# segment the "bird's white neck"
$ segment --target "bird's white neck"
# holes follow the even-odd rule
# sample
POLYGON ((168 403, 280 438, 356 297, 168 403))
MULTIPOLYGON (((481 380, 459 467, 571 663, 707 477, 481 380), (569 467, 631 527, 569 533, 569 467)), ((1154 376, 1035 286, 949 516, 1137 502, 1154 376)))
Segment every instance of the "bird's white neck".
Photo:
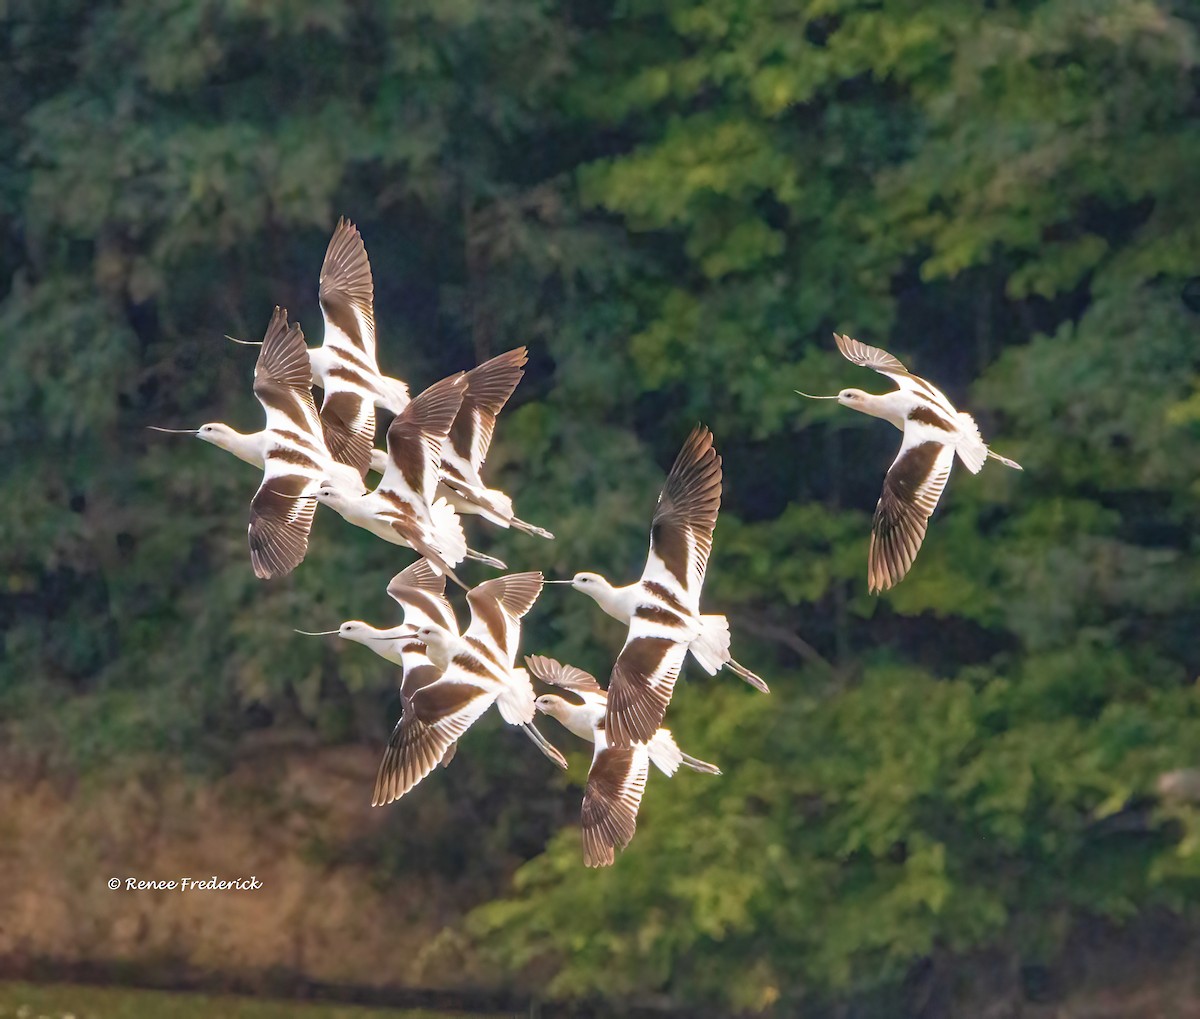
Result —
POLYGON ((338 483, 336 478, 331 478, 332 495, 323 495, 320 501, 337 512, 347 520, 366 527, 375 517, 371 507, 365 504, 368 500, 364 499, 361 493, 355 492, 338 483))
POLYGON ((552 714, 563 726, 575 735, 590 742, 594 742, 596 729, 603 719, 604 709, 600 705, 574 704, 560 698, 554 704, 552 714))
POLYGON ((869 399, 861 400, 851 406, 864 413, 888 421, 903 432, 908 415, 918 401, 914 395, 903 390, 897 390, 886 394, 869 394, 869 399))
POLYGON ((431 633, 426 637, 420 638, 426 643, 429 660, 438 668, 444 670, 448 668, 453 658, 461 651, 470 648, 460 638, 439 627, 429 627, 431 633))
MULTIPOLYGON (((386 660, 395 664, 403 666, 400 648, 407 642, 399 639, 396 631, 401 631, 399 627, 387 631, 356 620, 359 624, 360 629, 341 635, 346 639, 359 643, 367 647, 386 660)), ((407 631, 411 638, 411 629, 407 631)))
POLYGON ((639 599, 638 589, 639 585, 635 583, 621 587, 614 587, 606 581, 602 583, 595 582, 578 588, 593 598, 605 613, 616 619, 627 623, 632 617, 639 599))
POLYGON ((229 428, 217 437, 208 441, 229 452, 241 460, 260 469, 264 468, 266 447, 268 437, 266 429, 247 434, 229 428))

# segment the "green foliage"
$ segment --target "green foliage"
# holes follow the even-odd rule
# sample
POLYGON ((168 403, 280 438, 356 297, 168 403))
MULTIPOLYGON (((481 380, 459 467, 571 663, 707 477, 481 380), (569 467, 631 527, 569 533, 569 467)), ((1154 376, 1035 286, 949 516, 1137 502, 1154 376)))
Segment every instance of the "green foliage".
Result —
MULTIPOLYGON (((382 587, 408 557, 319 513, 308 560, 291 578, 263 585, 249 573, 243 528, 255 472, 215 449, 143 431, 145 425, 258 427, 249 353, 220 337, 258 335, 277 302, 320 338, 314 281, 332 221, 345 213, 361 226, 375 270, 381 366, 417 387, 523 342, 532 364, 498 431, 488 470, 554 543, 468 524, 473 545, 559 578, 583 568, 636 577, 661 473, 694 420, 713 426, 725 464, 725 493, 705 605, 731 616, 737 657, 769 679, 769 699, 689 666, 668 718, 685 751, 721 763, 724 775, 652 776, 634 843, 606 873, 582 869, 574 820, 587 758, 576 752, 566 786, 498 727, 474 734, 447 776, 472 809, 431 808, 431 845, 455 846, 472 823, 489 858, 415 857, 483 881, 492 895, 445 944, 506 983, 539 985, 550 995, 646 999, 790 1013, 812 999, 892 996, 921 961, 979 954, 1052 961, 1072 927, 1095 915, 1123 922, 1156 906, 1188 914, 1200 874, 1200 816, 1193 805, 1154 800, 1160 773, 1195 764, 1200 439, 1194 282, 1200 247, 1195 201, 1197 16, 1169 0, 1050 0, 986 5, 902 0, 637 0, 596 8, 538 0, 428 0, 385 8, 342 2, 136 4, 113 0, 22 13, 6 28, 0 170, 0 404, 5 483, 0 493, 0 708, 13 738, 77 768, 166 755, 212 766, 253 726, 310 727, 327 740, 381 741, 393 717, 395 673, 362 648, 294 636, 290 630, 395 618, 382 587), (836 356, 833 329, 884 346, 945 390, 1025 472, 956 470, 911 577, 878 599, 864 585, 869 517, 898 438, 886 424, 795 396, 886 384, 836 356)), ((530 615, 524 646, 606 675, 623 633, 588 601, 551 588, 530 615)), ((400 822, 383 878, 411 879, 413 832, 400 822)))

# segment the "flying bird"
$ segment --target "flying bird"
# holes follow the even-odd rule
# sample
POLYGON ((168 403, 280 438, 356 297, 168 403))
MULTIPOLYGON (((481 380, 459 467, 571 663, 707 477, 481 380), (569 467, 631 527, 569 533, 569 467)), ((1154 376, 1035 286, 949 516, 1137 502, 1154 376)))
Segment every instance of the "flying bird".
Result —
POLYGON ((585 865, 591 868, 613 864, 615 849, 625 849, 635 833, 637 815, 651 763, 668 776, 673 776, 681 764, 699 772, 720 775, 720 768, 681 752, 668 729, 659 728, 647 743, 636 743, 624 748, 609 747, 603 727, 608 698, 593 676, 584 671, 543 656, 525 656, 526 665, 535 678, 568 691, 579 699, 578 703, 550 693, 536 697, 535 709, 557 719, 567 730, 595 745, 588 775, 581 812, 582 839, 585 865))
POLYGON ((336 629, 328 631, 295 631, 304 635, 321 636, 336 635, 343 639, 362 644, 386 660, 404 669, 403 694, 410 684, 410 675, 425 677, 429 674, 421 669, 429 664, 425 646, 414 639, 413 634, 416 628, 433 623, 451 632, 458 633, 458 627, 453 608, 445 597, 445 574, 439 574, 427 560, 422 557, 393 577, 387 588, 388 593, 404 610, 403 623, 387 628, 380 628, 360 620, 346 620, 336 629))
POLYGON ((899 388, 886 394, 870 394, 858 389, 844 389, 835 396, 821 397, 798 394, 815 399, 836 399, 840 404, 890 422, 903 432, 901 447, 885 477, 883 489, 874 514, 868 559, 868 582, 870 594, 881 592, 900 582, 908 572, 923 542, 929 519, 945 488, 956 453, 968 470, 978 474, 987 458, 1021 471, 1019 463, 994 453, 983 441, 976 423, 969 414, 957 411, 942 392, 922 378, 909 372, 900 361, 885 351, 835 333, 836 344, 845 358, 858 366, 870 368, 893 380, 899 388))
MULTIPOLYGON (((321 414, 329 433, 329 445, 337 458, 365 471, 374 440, 374 406, 399 414, 409 402, 408 387, 403 381, 381 374, 377 365, 372 272, 361 236, 354 224, 340 216, 326 252, 319 279, 319 297, 325 328, 322 346, 309 349, 313 383, 325 391, 321 414)), ((227 337, 241 344, 248 342, 227 337)))
MULTIPOLYGON (((445 575, 437 573, 426 559, 419 559, 392 578, 387 591, 404 609, 403 623, 390 629, 380 629, 359 620, 344 621, 337 630, 319 632, 297 631, 312 636, 335 635, 364 645, 386 660, 402 667, 402 678, 399 690, 402 711, 393 731, 378 772, 373 805, 385 803, 386 777, 391 774, 400 733, 416 692, 441 678, 443 671, 431 662, 426 645, 415 637, 415 630, 421 626, 438 625, 457 636, 458 626, 452 607, 445 597, 445 575)), ((456 744, 450 744, 441 759, 440 764, 447 767, 455 753, 456 744)))
POLYGON ((467 385, 463 402, 442 452, 442 484, 439 490, 459 513, 480 515, 502 528, 511 527, 536 536, 553 539, 553 533, 515 517, 511 497, 499 490, 488 488, 480 473, 490 447, 497 417, 523 375, 527 358, 526 347, 520 347, 489 360, 466 373, 467 385))
MULTIPOLYGON (((481 516, 500 527, 517 529, 532 535, 553 539, 553 533, 517 518, 514 513, 511 498, 500 490, 488 488, 479 474, 490 447, 497 416, 521 379, 527 358, 526 348, 520 347, 491 359, 466 373, 467 386, 462 405, 442 450, 441 481, 438 491, 460 514, 481 516)), ((377 449, 372 452, 371 469, 382 474, 386 467, 386 452, 377 449)))
POLYGON ((392 736, 378 775, 373 804, 391 803, 405 794, 430 773, 467 729, 495 703, 506 723, 520 726, 545 755, 564 769, 566 761, 535 727, 535 695, 526 669, 515 667, 522 619, 542 591, 543 577, 538 571, 502 576, 476 586, 466 594, 473 619, 463 636, 434 622, 417 628, 414 637, 426 646, 430 662, 442 675, 413 693, 392 736))
POLYGON ((318 488, 315 499, 331 507, 346 519, 391 543, 410 547, 465 589, 452 568, 465 558, 475 559, 501 569, 506 568, 501 561, 467 548, 461 524, 453 508, 442 498, 436 497, 442 448, 462 401, 467 381, 461 372, 440 381, 422 392, 391 422, 387 433, 388 461, 376 490, 362 494, 332 481, 318 488))
POLYGON ((568 583, 593 598, 607 614, 628 624, 628 636, 610 677, 605 727, 608 744, 619 747, 650 740, 660 726, 685 656, 689 652, 710 676, 726 666, 760 692, 769 692, 766 682, 731 657, 729 624, 724 615, 700 615, 699 602, 721 498, 722 470, 710 430, 698 425, 686 440, 667 477, 652 522, 648 558, 640 580, 623 587, 614 587, 601 574, 578 572, 568 583))
POLYGON ((170 433, 190 434, 225 449, 264 472, 263 480, 252 501, 248 534, 253 569, 257 577, 266 579, 290 573, 305 557, 314 508, 312 493, 324 480, 333 478, 348 491, 362 490, 362 477, 351 467, 335 462, 326 447, 308 379, 308 354, 299 325, 289 325, 286 310, 276 307, 268 326, 255 367, 253 389, 266 414, 266 427, 255 433, 243 434, 220 422, 210 422, 197 429, 169 429, 151 426, 152 430, 170 433))

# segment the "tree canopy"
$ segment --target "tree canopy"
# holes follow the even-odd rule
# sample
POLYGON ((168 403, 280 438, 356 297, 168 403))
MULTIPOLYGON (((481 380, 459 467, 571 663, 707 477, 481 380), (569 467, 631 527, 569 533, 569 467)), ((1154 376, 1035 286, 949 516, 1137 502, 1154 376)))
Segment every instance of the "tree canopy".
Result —
MULTIPOLYGON (((531 366, 499 426, 488 472, 556 542, 477 528, 471 541, 520 569, 636 576, 663 471, 694 421, 714 429, 726 483, 704 605, 731 615, 735 654, 772 684, 770 698, 688 666, 667 718, 683 750, 720 763, 724 776, 651 777, 634 843, 608 872, 581 867, 575 812, 587 763, 577 743, 564 780, 497 726, 471 738, 444 780, 495 784, 499 805, 471 835, 525 861, 513 876, 488 871, 492 893, 445 942, 509 985, 536 982, 549 994, 792 1013, 797 1002, 891 995, 922 964, 940 973, 983 952, 1052 963, 1073 927, 1097 917, 1121 923, 1158 908, 1189 917, 1200 883, 1200 816, 1186 804, 1155 804, 1156 776, 1195 763, 1200 740, 1200 571, 1195 567, 1200 518, 1200 218, 1196 206, 1200 13, 1175 0, 871 0, 632 0, 598 5, 544 0, 421 0, 397 6, 334 0, 180 0, 162 5, 66 0, 17 8, 0 32, 0 233, 0 451, 7 473, 0 495, 0 709, 14 740, 43 745, 61 768, 113 768, 173 756, 198 769, 222 766, 251 728, 305 726, 329 741, 380 742, 398 711, 393 670, 361 648, 324 646, 290 631, 391 617, 384 587, 406 556, 322 512, 307 561, 288 579, 262 584, 251 574, 243 535, 255 472, 217 450, 145 431, 145 425, 259 427, 250 355, 221 334, 257 338, 278 303, 318 339, 317 269, 338 214, 359 224, 374 268, 381 368, 418 388, 508 348, 529 345, 531 366), (886 384, 837 356, 834 329, 886 348, 979 418, 985 437, 1026 471, 955 472, 911 576, 878 598, 866 594, 869 519, 898 435, 881 422, 793 394, 886 384)), ((606 676, 624 633, 585 598, 551 588, 529 616, 523 646, 606 676)), ((397 840, 408 839, 403 801, 391 807, 397 840)))

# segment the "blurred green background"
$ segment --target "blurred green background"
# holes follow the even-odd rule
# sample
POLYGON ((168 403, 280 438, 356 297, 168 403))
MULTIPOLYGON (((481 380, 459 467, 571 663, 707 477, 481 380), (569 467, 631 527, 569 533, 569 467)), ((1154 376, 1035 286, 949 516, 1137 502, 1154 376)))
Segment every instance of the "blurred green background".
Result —
MULTIPOLYGON (((0 6, 0 724, 11 795, 45 785, 75 812, 137 782, 204 792, 257 755, 348 753, 373 764, 398 712, 395 671, 363 648, 293 635, 359 617, 386 626, 398 618, 383 586, 412 557, 320 511, 306 563, 276 583, 252 577, 244 536, 255 471, 209 446, 144 430, 222 420, 248 432, 262 421, 250 388, 254 354, 221 336, 259 337, 277 302, 318 342, 317 270, 339 214, 360 226, 374 270, 380 366, 415 389, 521 343, 530 348, 529 372, 501 419, 488 470, 522 516, 557 533, 553 543, 467 523, 471 542, 521 569, 636 577, 661 476, 694 421, 714 428, 726 487, 704 606, 731 616, 735 656, 771 683, 770 698, 689 665, 667 718, 685 751, 720 763, 724 776, 651 777, 635 842, 605 873, 582 868, 576 817, 588 758, 581 743, 545 724, 573 761, 564 777, 495 718, 471 731, 453 764, 395 806, 371 811, 369 776, 344 803, 352 833, 334 848, 289 823, 286 799, 269 805, 282 853, 358 882, 386 905, 406 902, 444 976, 378 974, 382 983, 441 982, 605 1008, 854 1016, 1018 1015, 1023 1002, 1064 1002, 1108 970, 1163 987, 1138 958, 1167 963, 1197 936, 1200 816, 1187 792, 1200 758, 1200 481, 1200 10, 1192 0, 624 0, 417 0, 391 5, 350 0, 12 0, 0 6), (956 470, 910 578, 878 599, 865 592, 869 518, 899 437, 887 424, 792 394, 889 386, 836 354, 834 329, 886 348, 946 391, 1025 472, 956 470)), ((529 616, 523 646, 606 675, 624 632, 580 594, 549 588, 529 616)), ((115 835, 72 880, 87 889, 127 861, 115 835)), ((11 931, 0 948, 8 967, 57 953, 11 931)), ((12 860, 38 825, 8 823, 0 843, 12 860)), ((281 957, 276 965, 305 974, 310 960, 281 957)), ((1200 976, 1177 992, 1197 1008, 1200 976)))

